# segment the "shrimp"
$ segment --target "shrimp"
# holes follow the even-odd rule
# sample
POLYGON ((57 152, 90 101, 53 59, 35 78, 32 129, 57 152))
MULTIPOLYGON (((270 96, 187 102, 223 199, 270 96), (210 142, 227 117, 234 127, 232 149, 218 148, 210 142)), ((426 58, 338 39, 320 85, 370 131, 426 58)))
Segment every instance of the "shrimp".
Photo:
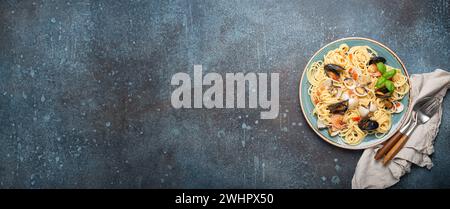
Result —
POLYGON ((371 64, 370 66, 369 64, 368 70, 371 75, 371 76, 380 77, 381 75, 381 74, 378 70, 377 66, 375 64, 371 64))
POLYGON ((335 114, 333 115, 332 115, 330 119, 331 119, 331 125, 333 129, 337 130, 341 130, 345 128, 346 127, 346 123, 342 120, 344 120, 344 116, 343 115, 335 114))

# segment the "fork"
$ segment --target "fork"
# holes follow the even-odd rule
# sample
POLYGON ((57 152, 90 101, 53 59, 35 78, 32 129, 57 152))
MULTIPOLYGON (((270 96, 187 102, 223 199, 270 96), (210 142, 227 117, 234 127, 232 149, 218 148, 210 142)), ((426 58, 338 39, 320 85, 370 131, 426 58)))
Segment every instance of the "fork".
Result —
POLYGON ((378 149, 378 150, 375 156, 375 160, 379 160, 383 158, 394 146, 400 139, 409 129, 414 122, 415 121, 414 116, 416 112, 417 111, 423 107, 428 106, 433 102, 432 97, 425 97, 420 101, 415 104, 412 112, 410 117, 408 119, 407 123, 398 131, 384 144, 382 148, 378 149))
POLYGON ((439 107, 439 99, 435 97, 431 98, 426 98, 429 99, 422 104, 415 112, 413 116, 413 123, 411 127, 404 133, 401 133, 401 137, 399 140, 385 156, 383 160, 383 164, 386 165, 389 161, 393 159, 397 153, 401 150, 408 140, 411 134, 415 129, 417 126, 425 123, 429 121, 429 120, 437 111, 439 107))
POLYGON ((388 140, 383 146, 383 147, 378 150, 375 156, 375 160, 379 160, 384 157, 387 152, 392 149, 392 148, 399 140, 404 133, 406 133, 413 123, 414 119, 413 120, 415 111, 414 111, 408 119, 407 123, 388 140))

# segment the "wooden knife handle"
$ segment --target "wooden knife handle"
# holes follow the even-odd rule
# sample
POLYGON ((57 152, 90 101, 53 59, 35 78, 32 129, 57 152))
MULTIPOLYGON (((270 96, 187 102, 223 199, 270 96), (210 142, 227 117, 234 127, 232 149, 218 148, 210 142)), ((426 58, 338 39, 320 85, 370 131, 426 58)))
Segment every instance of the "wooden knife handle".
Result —
POLYGON ((403 147, 406 143, 409 138, 410 137, 404 134, 401 134, 400 140, 398 140, 398 141, 393 147, 385 156, 383 160, 383 164, 385 165, 397 155, 397 154, 403 147))
POLYGON ((402 135, 403 134, 399 131, 397 131, 383 146, 382 148, 378 150, 375 156, 375 160, 379 160, 384 157, 384 156, 400 139, 402 135))

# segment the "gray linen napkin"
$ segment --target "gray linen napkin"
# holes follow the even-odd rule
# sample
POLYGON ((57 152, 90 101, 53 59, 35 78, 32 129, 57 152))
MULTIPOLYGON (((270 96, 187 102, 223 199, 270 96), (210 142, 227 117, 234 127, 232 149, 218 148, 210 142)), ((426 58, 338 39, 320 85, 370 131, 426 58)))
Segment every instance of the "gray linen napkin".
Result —
MULTIPOLYGON (((403 148, 387 166, 382 166, 382 160, 378 161, 374 159, 376 152, 382 145, 366 149, 363 153, 356 167, 352 182, 352 189, 379 189, 389 187, 397 183, 404 174, 409 172, 412 163, 422 167, 431 168, 433 164, 429 156, 434 152, 433 143, 438 132, 442 114, 442 106, 440 106, 438 113, 433 116, 428 122, 417 127, 403 148)), ((448 88, 450 88, 450 72, 438 69, 433 72, 421 74, 415 74, 411 76, 411 91, 412 105, 422 98, 429 96, 434 96, 439 98, 442 105, 442 99, 445 95, 448 88)))

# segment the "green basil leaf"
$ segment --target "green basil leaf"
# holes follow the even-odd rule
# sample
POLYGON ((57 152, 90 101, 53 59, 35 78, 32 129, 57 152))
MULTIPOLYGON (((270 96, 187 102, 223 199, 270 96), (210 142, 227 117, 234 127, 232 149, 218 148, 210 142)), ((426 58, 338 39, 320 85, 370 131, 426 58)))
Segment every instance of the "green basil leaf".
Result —
POLYGON ((392 69, 388 71, 383 74, 383 77, 387 78, 385 79, 390 79, 395 75, 397 71, 394 69, 392 69))
POLYGON ((385 84, 386 88, 390 91, 388 92, 393 92, 395 88, 394 83, 393 85, 392 81, 388 80, 386 80, 385 84))
POLYGON ((388 80, 384 77, 380 77, 377 81, 376 85, 374 86, 377 88, 379 88, 384 87, 382 86, 386 84, 384 83, 388 80))
POLYGON ((383 74, 386 72, 386 66, 383 64, 385 63, 379 62, 375 65, 377 65, 377 68, 380 73, 383 74))

